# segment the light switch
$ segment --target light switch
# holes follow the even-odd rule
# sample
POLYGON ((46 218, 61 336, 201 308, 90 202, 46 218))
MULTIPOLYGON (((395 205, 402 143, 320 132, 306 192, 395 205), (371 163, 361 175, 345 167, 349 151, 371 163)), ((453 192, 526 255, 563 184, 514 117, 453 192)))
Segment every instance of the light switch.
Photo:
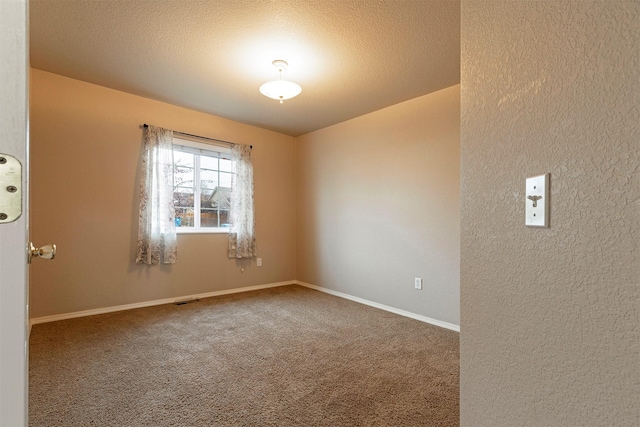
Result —
POLYGON ((526 188, 525 199, 526 207, 525 212, 526 216, 525 221, 526 226, 537 227, 549 227, 549 195, 550 173, 532 177, 526 179, 526 188))

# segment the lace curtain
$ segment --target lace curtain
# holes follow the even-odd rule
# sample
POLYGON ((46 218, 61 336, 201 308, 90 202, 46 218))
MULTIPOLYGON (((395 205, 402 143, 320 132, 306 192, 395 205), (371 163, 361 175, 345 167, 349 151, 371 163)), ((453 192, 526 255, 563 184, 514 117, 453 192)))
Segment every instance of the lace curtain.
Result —
POLYGON ((230 209, 230 216, 229 245, 228 254, 229 258, 251 258, 257 255, 255 232, 254 209, 253 168, 252 164, 250 146, 239 144, 232 144, 231 150, 234 167, 231 186, 230 209))
POLYGON ((136 259, 137 264, 168 264, 177 262, 177 239, 175 227, 175 213, 173 199, 173 152, 172 147, 173 131, 153 126, 146 126, 144 130, 144 151, 142 160, 138 241, 138 247, 136 259))

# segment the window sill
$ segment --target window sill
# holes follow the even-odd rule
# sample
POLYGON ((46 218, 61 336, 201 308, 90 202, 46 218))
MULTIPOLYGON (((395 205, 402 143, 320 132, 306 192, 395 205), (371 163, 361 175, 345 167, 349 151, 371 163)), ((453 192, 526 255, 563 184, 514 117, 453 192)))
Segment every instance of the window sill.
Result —
POLYGON ((179 234, 228 234, 229 232, 229 228, 226 228, 204 229, 195 230, 191 229, 184 229, 176 228, 176 233, 179 234))

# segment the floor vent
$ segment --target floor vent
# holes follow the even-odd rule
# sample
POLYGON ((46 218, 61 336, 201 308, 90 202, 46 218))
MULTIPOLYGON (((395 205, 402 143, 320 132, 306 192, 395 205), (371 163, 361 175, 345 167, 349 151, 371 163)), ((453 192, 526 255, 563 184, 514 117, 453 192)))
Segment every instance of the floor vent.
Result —
POLYGON ((189 300, 177 301, 173 304, 178 305, 184 305, 196 302, 199 302, 199 299, 191 299, 189 300))

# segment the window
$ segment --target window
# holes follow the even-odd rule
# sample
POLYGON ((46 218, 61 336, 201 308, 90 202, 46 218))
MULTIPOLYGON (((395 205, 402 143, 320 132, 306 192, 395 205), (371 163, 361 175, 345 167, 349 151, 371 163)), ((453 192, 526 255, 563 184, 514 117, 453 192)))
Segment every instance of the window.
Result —
POLYGON ((196 232, 200 233, 213 232, 228 232, 232 168, 233 164, 229 148, 203 143, 188 139, 183 139, 181 134, 178 138, 174 135, 173 148, 174 162, 173 166, 174 186, 175 224, 177 233, 196 232))

